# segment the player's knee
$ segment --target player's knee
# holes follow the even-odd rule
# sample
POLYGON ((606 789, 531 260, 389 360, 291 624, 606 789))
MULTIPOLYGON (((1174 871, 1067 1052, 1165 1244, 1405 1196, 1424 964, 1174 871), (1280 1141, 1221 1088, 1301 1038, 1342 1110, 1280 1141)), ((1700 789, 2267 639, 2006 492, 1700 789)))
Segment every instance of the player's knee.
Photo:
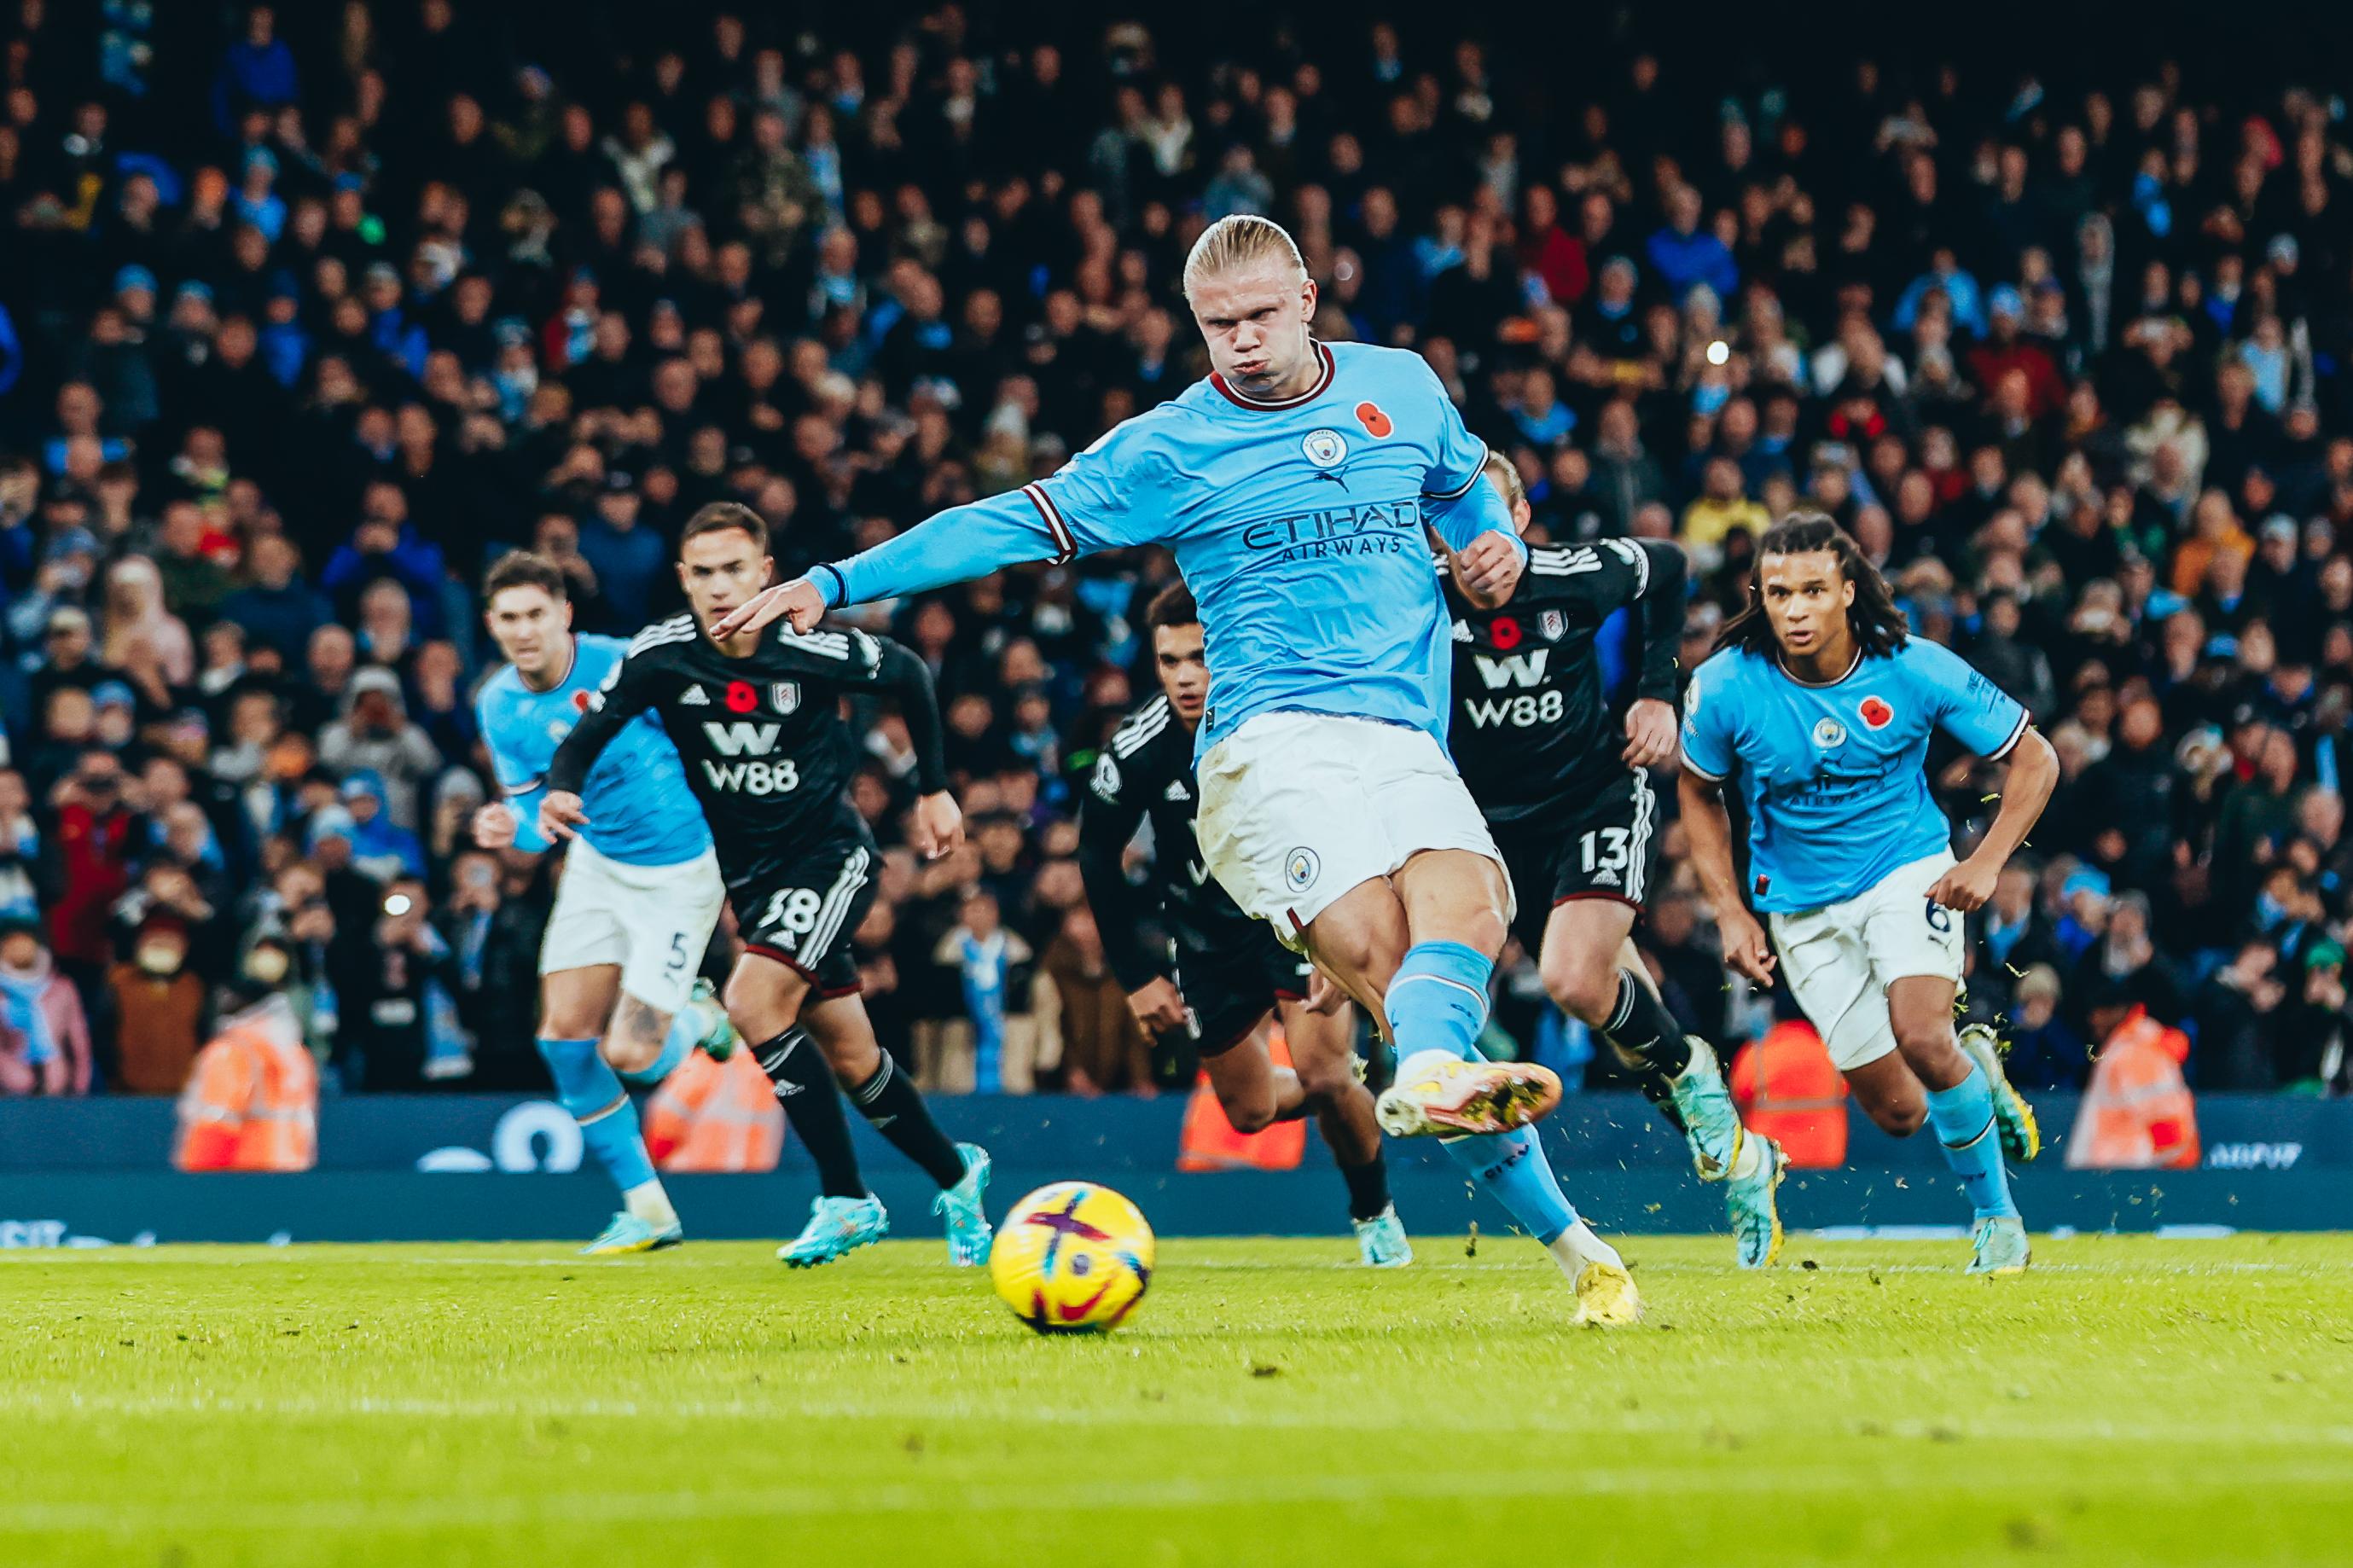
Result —
POLYGON ((539 1023, 539 1037, 543 1038, 573 1040, 596 1038, 604 1029, 604 1019, 587 1007, 562 1003, 551 1003, 544 1006, 539 1023))
POLYGON ((1596 1027, 1608 1021, 1615 1007, 1618 994, 1618 973, 1613 964, 1597 961, 1597 955, 1588 952, 1547 952, 1540 963, 1540 976, 1548 994, 1562 1010, 1596 1027))
POLYGON ((1217 1104, 1237 1132, 1261 1132, 1275 1124, 1275 1085, 1271 1083, 1243 1083, 1236 1088, 1227 1088, 1217 1099, 1217 1104))
POLYGON ((1294 1068, 1303 1097, 1318 1105, 1331 1102, 1360 1089, 1353 1069, 1353 1057, 1324 1059, 1297 1058, 1294 1068))
POLYGON ((659 1037, 648 1041, 633 1031, 621 1027, 617 1027, 605 1037, 600 1048, 605 1060, 617 1071, 624 1074, 643 1072, 652 1068, 659 1057, 663 1042, 659 1037))
POLYGON ((1968 1064, 1960 1052, 1949 1017, 1936 1017, 1918 1020, 1895 1020, 1894 1025, 1899 1049, 1907 1063, 1929 1087, 1946 1088, 1966 1077, 1968 1064))
POLYGON ((1892 1136, 1903 1138, 1916 1132, 1926 1121, 1926 1108, 1924 1096, 1914 1087, 1903 1091, 1874 1095, 1857 1094, 1862 1108, 1876 1126, 1892 1136))
POLYGON ((1915 1101, 1871 1107, 1870 1113, 1875 1124, 1892 1136, 1907 1137, 1916 1132, 1926 1121, 1926 1103, 1915 1101))
POLYGON ((786 995, 762 977, 739 970, 729 980, 723 994, 723 1003, 733 1025, 748 1041, 766 1040, 792 1026, 798 1020, 799 995, 786 995))
POLYGON ((1244 1092, 1219 1100, 1229 1122, 1236 1132, 1246 1135, 1262 1131, 1274 1122, 1276 1107, 1271 1093, 1244 1092))

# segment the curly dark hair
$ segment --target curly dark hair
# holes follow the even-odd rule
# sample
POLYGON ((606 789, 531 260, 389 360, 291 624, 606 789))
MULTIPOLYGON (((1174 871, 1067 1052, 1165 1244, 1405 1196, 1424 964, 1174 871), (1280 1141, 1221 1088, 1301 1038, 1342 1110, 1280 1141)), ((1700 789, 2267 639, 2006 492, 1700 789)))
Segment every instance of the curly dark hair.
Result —
POLYGON ((1778 643, 1764 606, 1762 564, 1769 556, 1827 552, 1836 556, 1843 578, 1855 585, 1855 596, 1848 610, 1849 627, 1863 656, 1887 655, 1905 645, 1909 636, 1908 622, 1883 575, 1862 552, 1852 537, 1827 514, 1798 510, 1767 529, 1758 541, 1755 566, 1751 568, 1749 605, 1724 624, 1713 646, 1716 651, 1736 646, 1767 658, 1778 654, 1778 643))

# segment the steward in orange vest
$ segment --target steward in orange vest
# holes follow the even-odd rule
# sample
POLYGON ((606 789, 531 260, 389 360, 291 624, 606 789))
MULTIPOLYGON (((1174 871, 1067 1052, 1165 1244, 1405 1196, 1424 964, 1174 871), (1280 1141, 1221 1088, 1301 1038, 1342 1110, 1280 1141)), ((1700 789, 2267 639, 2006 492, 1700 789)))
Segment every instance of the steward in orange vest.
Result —
POLYGON ((2137 1005, 2116 1027, 2100 1051, 2067 1144, 2067 1167, 2101 1169, 2195 1168, 2201 1158, 2192 1096, 2181 1070, 2190 1047, 2184 1032, 2163 1026, 2137 1005))
POLYGON ((1733 1064, 1729 1086, 1749 1128, 1779 1142, 1794 1167, 1834 1169, 1843 1163, 1847 1146, 1846 1085, 1818 1033, 1809 1021, 1790 1020, 1775 1024, 1761 1038, 1741 1048, 1733 1064))
POLYGON ((185 1171, 290 1172, 312 1168, 317 1153, 318 1074, 292 1008, 282 995, 274 995, 227 1020, 219 1034, 197 1054, 179 1103, 180 1138, 174 1163, 185 1171))
POLYGON ((648 1152, 664 1172, 766 1172, 776 1167, 783 1144, 785 1119, 770 1084, 746 1049, 737 1049, 723 1065, 700 1051, 691 1051, 679 1068, 664 1079, 647 1103, 643 1129, 648 1152))

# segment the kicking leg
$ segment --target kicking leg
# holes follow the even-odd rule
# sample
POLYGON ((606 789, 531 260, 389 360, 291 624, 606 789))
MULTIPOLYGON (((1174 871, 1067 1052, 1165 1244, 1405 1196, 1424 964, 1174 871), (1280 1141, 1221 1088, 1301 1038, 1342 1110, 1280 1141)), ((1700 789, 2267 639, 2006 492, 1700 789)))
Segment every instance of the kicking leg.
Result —
POLYGON ((649 1250, 675 1244, 683 1237, 678 1216, 645 1148, 638 1111, 622 1082, 599 1051, 619 993, 619 968, 600 964, 554 972, 543 978, 542 1019, 536 1045, 549 1068, 559 1101, 580 1125, 585 1144, 620 1191, 623 1207, 605 1231, 584 1250, 591 1256, 649 1250))
MULTIPOLYGON (((1490 858, 1460 850, 1417 854, 1390 881, 1361 883, 1319 914, 1307 933, 1316 962, 1352 994, 1373 1003, 1400 1056, 1398 1082, 1379 1101, 1385 1126, 1399 1097, 1423 1101, 1440 1115, 1515 1110, 1522 1122, 1557 1102, 1558 1082, 1546 1070, 1528 1067, 1496 1089, 1474 1085, 1468 1096, 1451 1090, 1455 1063, 1479 1060, 1472 1044, 1485 1023, 1493 955, 1502 948, 1508 900, 1502 868, 1490 858), (1550 1080, 1549 1099, 1529 1099, 1525 1089, 1550 1080)), ((1617 1255, 1587 1226, 1566 1199, 1534 1132, 1523 1124, 1504 1132, 1445 1139, 1448 1152, 1553 1255, 1578 1289, 1580 1321, 1629 1322, 1640 1312, 1630 1279, 1617 1255)), ((1433 1113, 1411 1117, 1421 1131, 1439 1131, 1433 1113)))
POLYGON ((810 988, 807 979, 778 959, 752 949, 740 958, 724 992, 729 1015, 744 1038, 754 1042, 754 1058, 769 1079, 793 1129, 818 1168, 820 1193, 801 1237, 778 1250, 779 1258, 797 1268, 826 1263, 888 1234, 888 1219, 881 1203, 865 1191, 831 1068, 798 1017, 810 988))
POLYGON ((2022 1222, 2010 1189, 1996 1115, 1994 1084, 1957 1043, 1951 1016, 1957 986, 1940 976, 1913 975, 1893 981, 1887 992, 1890 1022, 1901 1056, 1923 1086, 1926 1112, 1950 1164, 1961 1179, 1975 1211, 1975 1254, 1968 1271, 1996 1275, 2018 1274, 2028 1265, 2028 1252, 2022 1222))
POLYGON ((942 1189, 934 1209, 946 1219, 951 1260, 961 1267, 986 1262, 990 1247, 990 1229, 983 1209, 990 1161, 979 1145, 953 1143, 938 1127, 913 1079, 880 1046, 860 997, 853 993, 815 1000, 805 1007, 806 1027, 820 1048, 838 1082, 873 1127, 931 1177, 942 1189))

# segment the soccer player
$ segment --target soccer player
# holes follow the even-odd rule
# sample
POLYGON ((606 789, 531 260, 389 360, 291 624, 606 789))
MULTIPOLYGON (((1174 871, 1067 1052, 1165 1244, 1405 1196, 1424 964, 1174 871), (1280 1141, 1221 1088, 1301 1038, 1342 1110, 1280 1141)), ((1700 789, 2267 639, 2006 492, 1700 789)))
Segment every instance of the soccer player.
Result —
POLYGON ((1175 399, 1113 428, 1054 475, 1018 490, 942 512, 883 544, 763 593, 719 625, 725 635, 784 616, 805 632, 839 605, 925 591, 1013 564, 1149 543, 1167 544, 1199 603, 1211 685, 1195 741, 1201 792, 1198 835, 1208 868, 1248 913, 1268 921, 1384 1024, 1401 1058, 1398 1080, 1376 1103, 1386 1131, 1450 1138, 1449 1150, 1544 1244, 1577 1287, 1580 1321, 1630 1322, 1640 1300, 1621 1261, 1565 1200, 1528 1123, 1557 1103, 1558 1080, 1535 1065, 1485 1062, 1472 1046, 1487 1017, 1492 969, 1514 908, 1500 854, 1445 751, 1449 658, 1441 601, 1423 539, 1427 522, 1455 552, 1461 578, 1475 593, 1508 592, 1527 556, 1482 469, 1485 456, 1427 363, 1411 352, 1314 339, 1317 291, 1289 234, 1266 218, 1237 214, 1207 227, 1187 256, 1182 279, 1215 372, 1175 399))
MULTIPOLYGON (((1514 928, 1555 1003, 1592 1028, 1690 1147, 1701 1179, 1724 1182, 1741 1267, 1769 1265, 1782 1242, 1774 1197, 1784 1163, 1772 1141, 1746 1133, 1707 1042, 1683 1033, 1658 997, 1630 937, 1657 867, 1658 804, 1646 770, 1675 755, 1675 662, 1684 605, 1685 559, 1677 546, 1612 538, 1591 546, 1536 547, 1507 605, 1477 603, 1458 585, 1444 554, 1438 563, 1453 617, 1452 754, 1502 852, 1522 901, 1514 928), (1639 609, 1641 676, 1619 740, 1611 736, 1595 638, 1609 616, 1625 605, 1639 609)), ((1531 513, 1518 474, 1504 457, 1490 454, 1485 471, 1523 533, 1531 513)))
POLYGON ((818 1170, 821 1188, 804 1232, 777 1254, 793 1268, 827 1263, 888 1234, 887 1212, 864 1186, 835 1085, 836 1077, 876 1129, 938 1183, 952 1262, 985 1263, 991 1235, 983 1207, 990 1162, 979 1147, 948 1141, 913 1082, 880 1047, 864 1008, 849 938, 872 903, 878 847, 844 792, 860 753, 839 710, 846 692, 874 689, 896 696, 918 754, 913 847, 933 858, 962 842, 961 812, 947 791, 941 723, 927 668, 902 646, 861 633, 717 632, 713 625, 767 584, 773 573, 765 522, 746 506, 719 501, 698 510, 682 530, 678 568, 691 612, 645 629, 549 766, 540 820, 549 834, 568 837, 599 820, 584 807, 581 786, 607 746, 649 710, 676 746, 711 831, 745 947, 725 989, 727 1013, 748 1041, 818 1170))
POLYGON ((1878 1126, 1899 1137, 1931 1124, 1976 1211, 1970 1274, 2013 1275, 2027 1268, 2030 1249, 2002 1158, 2032 1159, 2041 1141, 2031 1109, 2005 1079, 1991 1031, 1976 1026, 1956 1036, 1952 1012, 1962 973, 1962 917, 1987 903, 2003 867, 2039 817, 2057 778, 2056 756, 2022 708, 1946 647, 1911 637, 1883 578, 1829 517, 1799 511, 1769 529, 1760 540, 1750 607, 1725 624, 1686 693, 1681 801, 1695 868, 1716 910, 1728 963, 1760 985, 1771 986, 1778 963, 1736 881, 1723 784, 1738 768, 1750 816, 1751 890, 1756 910, 1767 915, 1793 995, 1816 1026, 1857 1099, 1878 1126), (2010 758, 1996 816, 1975 851, 1957 864, 1924 769, 1929 734, 1936 728, 1987 759, 2010 758))
MULTIPOLYGON (((733 1052, 737 1037, 698 975, 724 895, 709 835, 685 788, 677 752, 650 721, 625 731, 585 784, 600 825, 572 845, 541 949, 542 1004, 538 1045, 561 1102, 580 1124, 585 1143, 620 1189, 624 1208, 584 1251, 596 1256, 666 1247, 683 1239, 680 1219, 645 1150, 637 1110, 623 1083, 659 1084, 699 1044, 719 1058, 733 1052)), ((623 658, 620 639, 574 634, 565 577, 553 562, 519 551, 494 563, 484 583, 485 624, 508 663, 485 681, 477 698, 478 722, 506 797, 477 811, 473 837, 483 848, 547 849, 534 821, 550 757, 623 658)))
POLYGON ((1099 756, 1081 813, 1079 862, 1109 959, 1141 1024, 1156 1033, 1187 1029, 1229 1122, 1243 1133, 1313 1112, 1346 1183, 1350 1217, 1366 1266, 1400 1267, 1412 1261, 1411 1248, 1391 1203, 1373 1098, 1356 1076, 1354 1009, 1335 990, 1326 1011, 1309 1005, 1314 966, 1279 943, 1211 879, 1202 861, 1194 828, 1198 789, 1193 742, 1210 685, 1199 615, 1189 590, 1176 583, 1156 595, 1145 612, 1162 693, 1126 718, 1099 756), (1154 828, 1154 910, 1135 894, 1124 871, 1124 852, 1146 816, 1154 828), (1146 913, 1157 913, 1171 935, 1165 962, 1148 954, 1137 931, 1146 913), (1270 1011, 1278 1013, 1294 1067, 1276 1068, 1261 1028, 1270 1011))

